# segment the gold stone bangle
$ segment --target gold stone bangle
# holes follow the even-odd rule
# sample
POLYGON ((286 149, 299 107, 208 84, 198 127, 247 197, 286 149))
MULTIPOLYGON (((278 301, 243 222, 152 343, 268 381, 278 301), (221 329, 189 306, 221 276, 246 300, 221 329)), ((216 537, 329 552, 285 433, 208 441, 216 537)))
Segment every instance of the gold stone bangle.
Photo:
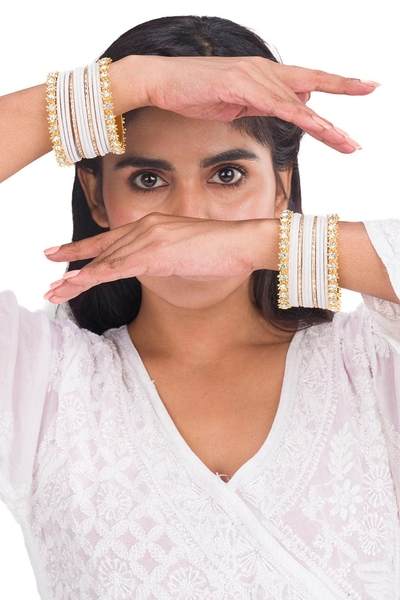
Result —
POLYGON ((111 81, 109 73, 109 66, 113 59, 105 57, 98 61, 100 74, 100 93, 102 100, 108 139, 110 148, 112 153, 119 154, 125 153, 126 145, 126 137, 125 120, 124 115, 119 115, 115 118, 113 111, 113 106, 111 86, 111 81))
POLYGON ((64 150, 61 139, 57 115, 57 81, 59 73, 57 72, 50 72, 47 77, 46 86, 46 107, 48 126, 51 143, 59 166, 67 166, 73 164, 68 160, 64 150))
POLYGON ((282 211, 280 218, 279 243, 278 266, 279 270, 278 277, 278 308, 285 309, 291 308, 289 301, 289 292, 288 288, 289 276, 289 251, 290 233, 293 211, 286 209, 282 211))
POLYGON ((328 309, 335 311, 340 311, 341 303, 341 288, 339 287, 338 274, 339 259, 337 238, 338 232, 337 223, 340 217, 335 213, 328 216, 327 247, 327 267, 328 271, 327 275, 328 281, 328 309))

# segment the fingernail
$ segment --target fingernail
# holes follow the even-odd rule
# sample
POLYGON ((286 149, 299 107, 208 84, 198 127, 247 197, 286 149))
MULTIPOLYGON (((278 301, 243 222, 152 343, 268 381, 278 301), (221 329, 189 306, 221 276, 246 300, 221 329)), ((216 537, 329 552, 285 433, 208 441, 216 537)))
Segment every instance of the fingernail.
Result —
POLYGON ((61 280, 58 280, 50 284, 50 288, 51 290, 60 285, 64 283, 64 279, 59 279, 61 280))
POLYGON ((364 85, 376 87, 381 85, 381 83, 371 80, 363 80, 359 79, 359 82, 364 85))
POLYGON ((58 251, 61 246, 60 245, 58 246, 50 247, 46 249, 43 251, 46 255, 50 255, 56 253, 58 251))
POLYGON ((360 144, 356 141, 350 137, 348 133, 338 127, 335 127, 335 129, 344 135, 349 144, 355 146, 355 148, 360 149, 362 148, 360 144))
POLYGON ((63 279, 68 279, 76 276, 80 273, 81 269, 77 270, 72 270, 68 272, 64 275, 63 274, 63 279))
POLYGON ((49 291, 45 294, 43 296, 44 299, 49 300, 52 295, 53 295, 53 291, 51 290, 49 291))
POLYGON ((359 145, 355 146, 353 144, 347 143, 346 143, 346 147, 352 150, 361 150, 362 148, 363 147, 359 145))

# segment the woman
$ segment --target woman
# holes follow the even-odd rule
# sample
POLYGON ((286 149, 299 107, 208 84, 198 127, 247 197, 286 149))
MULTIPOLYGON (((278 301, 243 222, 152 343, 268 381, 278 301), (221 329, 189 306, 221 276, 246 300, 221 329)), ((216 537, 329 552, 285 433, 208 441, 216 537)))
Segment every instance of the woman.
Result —
MULTIPOLYGON (((340 152, 352 152, 358 146, 305 106, 311 90, 364 95, 375 88, 354 80, 280 64, 260 37, 238 24, 217 17, 163 17, 138 25, 121 36, 103 53, 114 60, 110 68, 116 114, 127 112, 127 147, 124 155, 109 154, 77 163, 73 192, 74 240, 48 257, 68 264, 68 271, 82 269, 76 277, 56 282, 47 298, 67 309, 68 318, 51 319, 42 311, 31 312, 17 304, 13 291, 0 293, 1 403, 0 495, 23 527, 42 598, 68 599, 279 599, 396 598, 399 594, 400 325, 399 219, 340 224, 340 285, 360 292, 364 302, 350 313, 307 307, 277 308, 277 256, 279 216, 284 209, 302 212, 297 153, 304 130, 340 152)), ((43 107, 43 85, 2 98, 3 119, 20 119, 19 130, 31 128, 30 147, 9 145, 2 161, 2 179, 51 149, 43 107), (23 117, 20 103, 37 118, 23 117)))

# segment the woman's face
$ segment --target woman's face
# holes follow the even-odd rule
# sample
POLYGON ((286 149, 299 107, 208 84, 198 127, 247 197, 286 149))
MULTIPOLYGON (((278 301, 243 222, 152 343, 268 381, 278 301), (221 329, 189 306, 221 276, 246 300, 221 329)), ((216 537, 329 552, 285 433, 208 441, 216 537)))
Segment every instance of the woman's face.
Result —
MULTIPOLYGON (((126 151, 123 155, 108 154, 103 157, 103 188, 99 190, 94 176, 78 168, 78 172, 94 220, 102 227, 115 228, 154 212, 208 219, 239 220, 258 218, 277 218, 287 204, 283 196, 277 191, 270 150, 252 138, 234 129, 229 123, 189 118, 157 108, 145 107, 135 112, 134 119, 127 124, 126 151), (239 150, 246 152, 248 156, 239 157, 239 150), (211 158, 225 152, 225 157, 211 158), (165 164, 151 164, 156 160, 165 164), (134 154, 136 162, 130 161, 134 154)), ((208 306, 222 300, 248 281, 249 276, 237 276, 206 281, 197 281, 181 277, 158 277, 141 275, 137 277, 143 286, 175 306, 197 308, 208 306)), ((281 172, 282 182, 288 194, 291 172, 281 172)))

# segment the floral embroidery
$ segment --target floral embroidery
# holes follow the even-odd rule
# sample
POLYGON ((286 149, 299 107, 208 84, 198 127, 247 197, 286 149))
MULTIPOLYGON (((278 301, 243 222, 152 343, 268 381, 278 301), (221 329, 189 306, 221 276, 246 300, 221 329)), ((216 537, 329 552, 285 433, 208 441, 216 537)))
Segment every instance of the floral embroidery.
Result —
POLYGON ((0 447, 2 451, 0 455, 4 453, 8 447, 13 435, 14 427, 14 421, 12 412, 9 410, 0 411, 0 447))
MULTIPOLYGON (((0 497, 4 498, 32 537, 35 572, 48 598, 90 600, 156 599, 253 600, 317 600, 329 597, 356 600, 394 600, 399 588, 400 519, 400 356, 393 342, 400 339, 400 305, 364 295, 364 303, 353 312, 335 314, 333 321, 307 329, 298 349, 300 364, 292 403, 287 406, 281 434, 271 446, 268 467, 258 469, 234 488, 209 487, 185 466, 148 398, 148 391, 134 373, 122 343, 122 328, 110 330, 101 337, 80 328, 68 317, 51 321, 51 361, 40 421, 23 431, 32 437, 28 451, 21 453, 20 423, 30 391, 13 373, 5 373, 15 385, 8 385, 9 397, 0 399, 0 497), (293 564, 280 560, 281 552, 293 558, 293 564), (263 542, 263 534, 274 542, 269 546, 263 542), (321 590, 311 585, 317 579, 321 590), (257 532, 248 526, 256 522, 257 532)), ((399 220, 371 224, 372 239, 400 290, 399 220)), ((32 325, 39 323, 39 316, 20 311, 19 318, 32 318, 32 325)), ((32 369, 41 358, 31 352, 28 366, 32 369)), ((10 318, 10 335, 19 331, 10 318)))

